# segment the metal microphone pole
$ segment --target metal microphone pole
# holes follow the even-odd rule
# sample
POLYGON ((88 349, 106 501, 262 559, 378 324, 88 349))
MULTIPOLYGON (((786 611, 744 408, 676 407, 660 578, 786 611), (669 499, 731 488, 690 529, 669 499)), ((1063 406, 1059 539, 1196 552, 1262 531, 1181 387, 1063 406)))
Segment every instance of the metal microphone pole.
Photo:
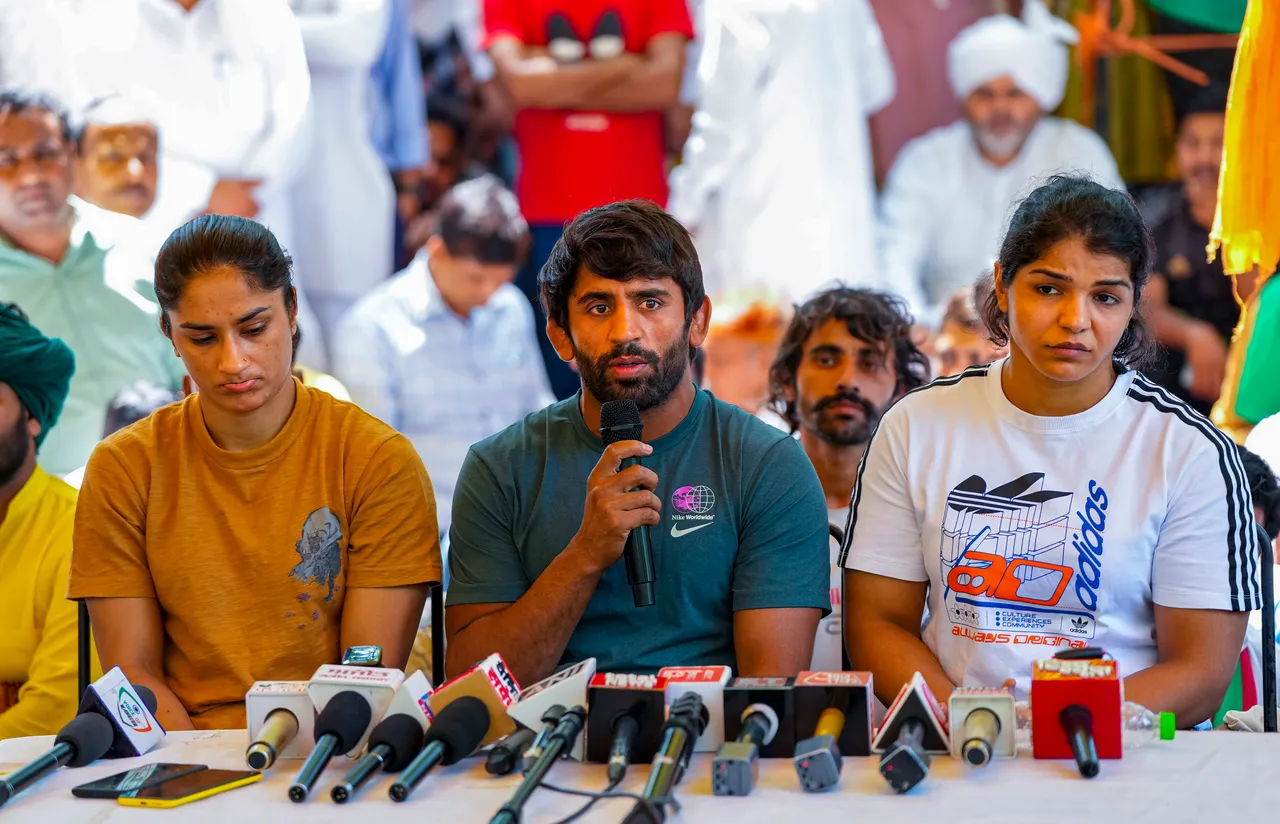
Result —
POLYGON ((527 773, 511 799, 491 818, 490 824, 518 824, 522 808, 563 751, 572 745, 581 731, 586 717, 586 709, 582 706, 576 706, 564 712, 551 735, 546 748, 539 756, 527 773))

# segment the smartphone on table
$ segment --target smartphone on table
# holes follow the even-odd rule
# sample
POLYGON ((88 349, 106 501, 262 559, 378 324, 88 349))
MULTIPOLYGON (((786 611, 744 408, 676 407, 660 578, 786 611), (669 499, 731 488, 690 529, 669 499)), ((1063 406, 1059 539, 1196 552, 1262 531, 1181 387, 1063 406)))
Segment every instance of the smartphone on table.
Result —
POLYGON ((176 807, 261 780, 265 775, 261 772, 206 769, 171 779, 159 784, 123 794, 117 797, 118 803, 125 806, 167 808, 176 807))
POLYGON ((81 798, 113 799, 124 793, 153 786, 177 777, 207 769, 205 765, 161 763, 154 763, 140 766, 127 771, 80 785, 72 789, 72 794, 81 798))

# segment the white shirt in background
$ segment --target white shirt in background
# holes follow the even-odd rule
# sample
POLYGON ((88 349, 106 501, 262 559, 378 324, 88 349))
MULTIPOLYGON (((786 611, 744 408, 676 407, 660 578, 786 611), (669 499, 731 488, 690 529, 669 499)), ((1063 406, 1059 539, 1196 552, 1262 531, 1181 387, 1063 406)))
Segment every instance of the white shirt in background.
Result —
MULTIPOLYGON (((118 94, 130 100, 157 125, 160 143, 157 201, 143 220, 160 239, 204 210, 219 178, 263 180, 254 193, 261 210, 256 217, 271 229, 287 252, 296 245, 289 192, 307 154, 310 138, 309 119, 310 79, 298 25, 285 0, 200 0, 189 12, 173 0, 99 0, 83 4, 67 37, 72 46, 72 88, 56 91, 75 109, 101 98, 118 94)), ((300 323, 304 338, 298 361, 322 370, 327 366, 316 323, 300 290, 300 323)))
POLYGON ((940 310, 957 288, 970 287, 982 276, 990 277, 1009 220, 1017 203, 1053 172, 1086 172, 1105 187, 1125 189, 1108 146, 1096 133, 1069 120, 1046 116, 1037 123, 1014 161, 998 169, 981 157, 968 123, 962 120, 934 130, 905 144, 889 172, 880 201, 880 287, 905 297, 918 320, 933 325, 940 321, 940 310))
POLYGON ((765 287, 799 302, 833 279, 865 284, 875 279, 874 182, 867 118, 894 97, 894 78, 880 30, 867 0, 704 0, 701 21, 705 35, 698 71, 698 108, 680 165, 672 171, 669 212, 694 232, 707 293, 714 298, 730 289, 765 287))
POLYGON ((430 274, 427 256, 423 251, 407 268, 356 304, 342 320, 338 335, 343 344, 335 354, 333 374, 344 383, 357 404, 409 438, 417 449, 432 481, 442 535, 447 532, 457 475, 470 446, 554 401, 540 358, 530 303, 513 284, 503 285, 485 305, 463 320, 445 305, 430 274))
POLYGON ((1089 410, 1067 417, 1036 417, 1010 404, 1000 384, 1003 360, 936 381, 905 396, 887 412, 869 444, 854 491, 851 524, 842 558, 845 568, 929 584, 929 619, 922 637, 955 685, 996 687, 1013 676, 1020 698, 1027 695, 1031 664, 1069 646, 1097 646, 1114 655, 1123 677, 1156 664, 1153 605, 1173 608, 1248 611, 1259 606, 1258 549, 1247 482, 1234 442, 1185 404, 1133 371, 1119 375, 1109 393, 1089 410))
MULTIPOLYGON (((816 671, 843 671, 843 627, 842 622, 843 572, 838 559, 840 547, 833 538, 830 543, 830 585, 831 613, 820 620, 809 669, 816 671)), ((829 523, 838 527, 843 531, 847 524, 849 508, 829 509, 829 523)))
POLYGON ((388 0, 289 0, 301 31, 312 84, 313 140, 292 187, 292 204, 297 238, 292 253, 320 321, 331 354, 343 344, 332 337, 342 315, 357 299, 394 274, 395 194, 390 175, 374 145, 370 127, 369 74, 385 46, 390 16, 388 0))

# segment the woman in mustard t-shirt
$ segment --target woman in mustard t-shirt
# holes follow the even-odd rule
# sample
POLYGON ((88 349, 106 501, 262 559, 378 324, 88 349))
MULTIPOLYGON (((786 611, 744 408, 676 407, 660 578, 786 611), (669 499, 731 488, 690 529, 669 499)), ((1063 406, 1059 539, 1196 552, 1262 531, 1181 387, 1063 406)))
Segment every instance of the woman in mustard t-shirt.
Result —
POLYGON ((295 380, 290 371, 299 338, 290 259, 268 229, 248 219, 206 214, 186 224, 169 236, 156 261, 156 292, 162 311, 161 324, 197 391, 110 437, 96 448, 87 466, 76 514, 69 597, 87 600, 103 666, 120 665, 132 682, 153 688, 159 702, 158 718, 167 729, 244 727, 243 695, 255 680, 307 680, 319 665, 339 662, 342 648, 378 644, 386 666, 402 668, 409 654, 429 584, 442 578, 434 495, 424 467, 409 441, 360 409, 295 380))

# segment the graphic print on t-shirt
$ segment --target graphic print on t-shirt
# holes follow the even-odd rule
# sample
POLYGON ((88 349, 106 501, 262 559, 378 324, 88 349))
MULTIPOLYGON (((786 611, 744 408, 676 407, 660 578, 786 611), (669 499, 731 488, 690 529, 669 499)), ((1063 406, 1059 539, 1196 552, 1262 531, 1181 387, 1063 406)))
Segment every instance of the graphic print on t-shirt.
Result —
POLYGON ((295 544, 295 549, 302 559, 290 572, 290 578, 301 583, 314 583, 328 587, 328 592, 323 601, 331 601, 335 591, 335 583, 341 571, 341 554, 340 545, 343 538, 339 518, 326 506, 315 510, 308 515, 303 524, 300 538, 295 544))
POLYGON ((948 496, 940 549, 945 608, 955 633, 980 642, 1080 646, 1095 636, 1099 586, 1101 581, 1107 493, 1093 480, 1082 508, 1073 508, 1074 493, 1047 488, 1044 473, 1034 472, 988 490, 986 479, 973 474, 952 489, 948 496))
POLYGON ((678 487, 673 493, 671 500, 673 510, 670 534, 672 538, 678 538, 713 524, 715 517, 713 511, 716 500, 714 492, 708 485, 686 485, 678 487))

